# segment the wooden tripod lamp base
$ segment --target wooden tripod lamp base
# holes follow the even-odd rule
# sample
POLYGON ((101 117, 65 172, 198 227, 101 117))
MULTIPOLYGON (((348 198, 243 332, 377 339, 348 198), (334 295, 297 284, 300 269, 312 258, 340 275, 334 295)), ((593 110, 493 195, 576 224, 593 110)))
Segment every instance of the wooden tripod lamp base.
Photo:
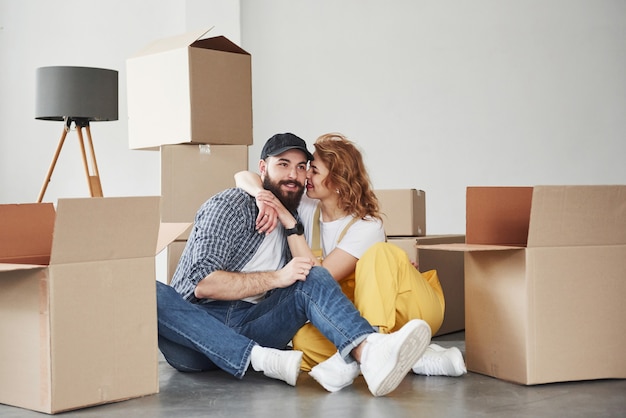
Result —
POLYGON ((74 122, 78 136, 84 168, 91 196, 92 197, 103 197, 102 189, 100 179, 90 128, 88 120, 83 120, 66 118, 63 131, 50 166, 40 192, 37 202, 41 203, 51 179, 55 167, 62 148, 63 148, 67 134, 70 131, 71 123, 74 122), (84 138, 83 137, 83 128, 85 129, 87 140, 87 144, 89 151, 89 161, 88 161, 84 138))

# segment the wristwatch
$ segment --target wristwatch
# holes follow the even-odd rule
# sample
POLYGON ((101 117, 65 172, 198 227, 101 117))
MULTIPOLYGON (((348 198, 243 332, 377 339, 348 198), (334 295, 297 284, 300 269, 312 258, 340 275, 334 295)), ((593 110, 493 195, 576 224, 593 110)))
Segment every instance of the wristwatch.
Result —
POLYGON ((286 235, 290 236, 294 234, 299 235, 303 235, 304 233, 304 229, 303 224, 299 221, 298 221, 293 228, 287 229, 285 229, 286 235))

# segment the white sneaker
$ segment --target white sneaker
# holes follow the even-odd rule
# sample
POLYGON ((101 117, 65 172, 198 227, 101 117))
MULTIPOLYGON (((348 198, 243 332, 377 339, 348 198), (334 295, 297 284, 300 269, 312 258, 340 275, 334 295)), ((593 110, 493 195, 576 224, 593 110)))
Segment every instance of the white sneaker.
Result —
POLYGON ((456 347, 452 347, 447 349, 435 344, 431 344, 426 350, 424 354, 411 369, 416 374, 430 376, 450 376, 457 377, 467 373, 467 371, 461 351, 456 347))
POLYGON ((360 374, 360 368, 357 362, 346 363, 338 352, 323 362, 318 364, 312 368, 309 374, 329 392, 335 392, 340 390, 347 386, 351 385, 356 377, 360 374))
POLYGON ((361 371, 371 393, 375 396, 383 396, 395 390, 412 367, 423 354, 430 342, 431 336, 431 329, 424 320, 414 319, 405 324, 400 330, 391 334, 370 334, 364 347, 361 360, 361 371))
POLYGON ((265 376, 276 379, 282 380, 290 385, 295 386, 300 370, 303 353, 301 351, 293 350, 281 350, 269 348, 265 348, 266 351, 262 369, 265 376))

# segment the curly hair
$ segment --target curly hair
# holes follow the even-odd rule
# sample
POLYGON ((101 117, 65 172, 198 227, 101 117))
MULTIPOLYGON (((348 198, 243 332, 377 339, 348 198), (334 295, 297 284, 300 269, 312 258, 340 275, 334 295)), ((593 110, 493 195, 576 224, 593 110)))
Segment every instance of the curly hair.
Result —
POLYGON ((314 144, 317 153, 315 159, 320 160, 327 166, 330 175, 324 180, 325 186, 337 189, 339 197, 338 203, 341 209, 355 217, 362 218, 369 216, 381 220, 380 210, 378 200, 374 193, 371 182, 363 161, 362 155, 354 143, 347 139, 344 135, 337 133, 329 133, 320 136, 314 144))

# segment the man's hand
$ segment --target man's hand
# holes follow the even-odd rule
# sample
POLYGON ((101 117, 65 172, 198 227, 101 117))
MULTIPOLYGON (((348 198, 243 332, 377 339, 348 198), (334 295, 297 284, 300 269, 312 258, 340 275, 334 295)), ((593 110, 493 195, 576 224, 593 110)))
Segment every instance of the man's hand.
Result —
POLYGON ((276 288, 284 288, 291 285, 297 281, 304 281, 309 273, 314 264, 311 259, 304 257, 294 257, 290 262, 277 272, 277 279, 276 288))

